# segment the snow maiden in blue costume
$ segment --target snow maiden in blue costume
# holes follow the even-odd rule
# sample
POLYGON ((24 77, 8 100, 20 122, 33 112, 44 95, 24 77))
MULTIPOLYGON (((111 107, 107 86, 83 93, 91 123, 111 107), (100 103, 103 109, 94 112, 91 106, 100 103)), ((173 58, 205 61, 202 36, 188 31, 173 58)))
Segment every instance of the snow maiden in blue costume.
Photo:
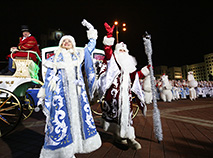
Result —
POLYGON ((44 64, 47 68, 46 76, 44 84, 38 93, 39 103, 43 105, 43 111, 46 117, 45 137, 45 141, 40 154, 40 158, 73 158, 75 153, 86 153, 91 152, 97 149, 101 146, 101 140, 96 128, 92 115, 81 70, 81 65, 84 59, 85 65, 84 63, 89 86, 89 93, 92 98, 95 79, 95 73, 90 55, 95 48, 97 36, 97 30, 94 29, 92 25, 85 20, 81 23, 88 28, 87 34, 89 41, 88 45, 82 51, 77 51, 75 45, 75 41, 73 37, 68 35, 62 37, 59 43, 59 48, 55 51, 55 55, 48 59, 44 64))

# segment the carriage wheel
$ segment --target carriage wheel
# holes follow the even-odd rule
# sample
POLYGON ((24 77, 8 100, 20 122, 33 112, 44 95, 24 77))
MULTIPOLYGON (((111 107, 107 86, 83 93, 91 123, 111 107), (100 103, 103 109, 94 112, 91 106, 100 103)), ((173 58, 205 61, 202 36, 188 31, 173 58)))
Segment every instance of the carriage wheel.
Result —
MULTIPOLYGON (((35 108, 35 102, 32 96, 27 92, 26 92, 24 97, 22 99, 23 106, 22 119, 25 120, 30 117, 33 112, 35 108)), ((33 82, 37 84, 35 85, 41 85, 41 87, 44 83, 41 81, 33 78, 30 80, 35 81, 33 82)))
POLYGON ((98 103, 93 104, 91 107, 92 112, 97 115, 100 116, 102 116, 102 108, 101 110, 102 103, 98 101, 96 102, 98 103))
POLYGON ((16 95, 9 91, 8 90, 0 89, 0 137, 1 137, 7 134, 13 130, 17 125, 19 122, 21 118, 22 111, 22 107, 19 100, 16 96, 16 95))
POLYGON ((33 99, 31 95, 27 92, 25 94, 27 95, 24 96, 23 103, 23 107, 22 105, 23 110, 22 115, 22 119, 25 120, 28 118, 29 118, 29 116, 33 113, 35 106, 34 100, 33 99))
POLYGON ((138 113, 139 109, 139 106, 137 104, 133 104, 132 107, 132 119, 134 119, 138 113))

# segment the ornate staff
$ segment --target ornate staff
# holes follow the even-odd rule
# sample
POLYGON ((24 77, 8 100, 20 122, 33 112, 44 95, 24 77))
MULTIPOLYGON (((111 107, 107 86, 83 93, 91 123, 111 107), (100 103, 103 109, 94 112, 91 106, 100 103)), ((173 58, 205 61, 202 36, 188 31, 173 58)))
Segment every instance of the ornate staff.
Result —
POLYGON ((145 52, 148 58, 148 62, 150 66, 149 69, 150 71, 151 85, 153 100, 153 123, 155 136, 157 139, 159 143, 163 140, 162 129, 160 116, 160 112, 157 105, 156 92, 155 84, 154 79, 154 73, 152 67, 152 56, 151 58, 152 52, 151 40, 151 35, 149 35, 146 31, 145 34, 143 37, 145 49, 145 52))

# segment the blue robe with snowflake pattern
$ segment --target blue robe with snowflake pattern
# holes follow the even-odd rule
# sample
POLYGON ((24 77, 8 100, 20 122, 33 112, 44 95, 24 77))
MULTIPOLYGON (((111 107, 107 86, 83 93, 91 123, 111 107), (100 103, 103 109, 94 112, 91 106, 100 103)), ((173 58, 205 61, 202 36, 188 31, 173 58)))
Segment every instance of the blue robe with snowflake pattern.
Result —
MULTIPOLYGON (((51 155, 54 157, 64 157, 67 150, 72 156, 76 153, 85 153, 93 151, 100 147, 101 141, 99 134, 97 132, 93 117, 91 111, 89 101, 87 95, 84 81, 81 69, 76 68, 82 66, 81 62, 78 62, 77 57, 72 53, 66 53, 66 50, 62 50, 58 57, 56 61, 57 65, 57 74, 53 70, 53 66, 54 56, 50 57, 46 63, 47 70, 46 74, 45 83, 43 86, 46 95, 45 100, 45 106, 43 111, 46 116, 46 120, 45 141, 42 151, 40 157, 46 157, 41 155, 51 155), (56 90, 52 91, 50 90, 50 86, 48 86, 51 80, 56 80, 56 90), (71 59, 68 64, 65 62, 69 56, 71 59), (51 152, 55 150, 57 152, 51 152)), ((77 52, 78 57, 81 58, 83 56, 86 75, 88 80, 89 94, 92 96, 95 80, 95 73, 91 57, 91 54, 95 47, 96 41, 91 38, 86 48, 85 47, 83 52, 77 52)))

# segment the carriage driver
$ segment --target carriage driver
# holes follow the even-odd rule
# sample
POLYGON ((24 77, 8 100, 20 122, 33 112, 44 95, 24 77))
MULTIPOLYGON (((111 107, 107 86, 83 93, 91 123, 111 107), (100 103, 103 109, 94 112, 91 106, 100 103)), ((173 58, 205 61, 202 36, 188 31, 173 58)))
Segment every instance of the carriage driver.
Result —
MULTIPOLYGON (((21 50, 25 50, 23 51, 30 50, 36 52, 41 58, 41 54, 40 51, 38 47, 38 44, 34 36, 32 36, 29 29, 27 25, 22 25, 21 27, 21 31, 23 36, 21 37, 20 37, 18 46, 16 47, 11 47, 11 52, 16 51, 20 51, 18 52, 13 54, 13 58, 18 57, 20 58, 27 57, 28 53, 26 52, 21 52, 21 50)), ((12 61, 10 53, 7 57, 9 60, 8 68, 7 68, 2 71, 1 70, 1 74, 6 74, 10 75, 10 74, 14 73, 15 69, 12 68, 12 61)), ((30 59, 31 59, 36 63, 37 63, 37 59, 35 54, 30 53, 29 55, 30 59)))

